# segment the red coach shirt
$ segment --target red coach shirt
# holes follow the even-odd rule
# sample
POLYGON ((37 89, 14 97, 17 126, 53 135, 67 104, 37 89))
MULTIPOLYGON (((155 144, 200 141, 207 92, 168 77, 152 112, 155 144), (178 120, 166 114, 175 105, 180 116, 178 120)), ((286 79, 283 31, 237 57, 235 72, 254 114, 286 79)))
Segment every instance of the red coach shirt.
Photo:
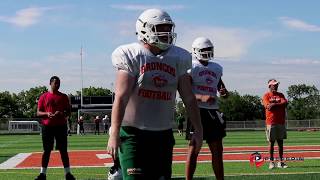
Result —
POLYGON ((273 103, 287 102, 287 101, 282 93, 278 92, 273 93, 271 92, 267 92, 263 97, 263 104, 265 108, 266 116, 266 123, 267 125, 280 124, 285 124, 285 118, 286 114, 285 110, 286 106, 287 105, 275 106, 270 110, 269 110, 266 108, 268 104, 273 103))
MULTIPOLYGON (((58 91, 57 93, 47 92, 41 95, 38 102, 38 108, 40 111, 47 112, 55 113, 57 111, 62 111, 60 112, 68 111, 70 107, 69 100, 67 95, 58 91)), ((67 119, 66 118, 61 116, 56 116, 58 117, 50 118, 46 117, 42 119, 42 124, 46 126, 50 126, 63 125, 67 123, 67 119)))

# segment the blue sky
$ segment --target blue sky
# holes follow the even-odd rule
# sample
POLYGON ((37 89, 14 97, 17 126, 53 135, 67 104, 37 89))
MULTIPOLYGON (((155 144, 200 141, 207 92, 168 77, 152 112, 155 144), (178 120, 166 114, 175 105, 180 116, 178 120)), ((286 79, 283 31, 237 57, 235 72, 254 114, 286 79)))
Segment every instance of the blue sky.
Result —
POLYGON ((212 0, 192 1, 175 1, 171 0, 163 1, 149 1, 81 0, 56 0, 52 1, 32 0, 0 0, 0 91, 20 92, 36 86, 47 85, 49 78, 53 75, 59 75, 62 81, 61 91, 68 93, 73 93, 81 88, 80 69, 80 49, 82 44, 84 50, 83 63, 84 87, 93 86, 111 88, 115 78, 110 56, 113 50, 119 45, 137 41, 135 34, 135 22, 140 13, 146 8, 160 8, 165 10, 170 14, 176 25, 177 38, 176 45, 180 46, 189 50, 194 39, 199 36, 207 36, 215 43, 215 49, 216 61, 224 67, 223 79, 229 90, 237 91, 241 94, 248 94, 261 96, 267 89, 266 83, 268 79, 275 78, 281 82, 279 90, 285 92, 288 86, 295 84, 315 85, 320 90, 320 15, 319 11, 320 1, 314 0, 303 1, 293 0, 287 0, 279 1, 275 0, 263 1, 250 0, 240 1, 233 0, 221 1, 212 0))

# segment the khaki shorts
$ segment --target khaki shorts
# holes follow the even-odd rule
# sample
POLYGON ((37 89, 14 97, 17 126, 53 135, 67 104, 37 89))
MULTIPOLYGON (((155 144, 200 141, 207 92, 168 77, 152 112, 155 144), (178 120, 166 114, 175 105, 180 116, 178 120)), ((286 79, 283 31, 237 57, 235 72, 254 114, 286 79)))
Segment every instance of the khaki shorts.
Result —
POLYGON ((277 124, 273 125, 267 125, 266 130, 266 135, 267 139, 270 143, 270 141, 282 140, 287 138, 287 134, 285 125, 277 124))

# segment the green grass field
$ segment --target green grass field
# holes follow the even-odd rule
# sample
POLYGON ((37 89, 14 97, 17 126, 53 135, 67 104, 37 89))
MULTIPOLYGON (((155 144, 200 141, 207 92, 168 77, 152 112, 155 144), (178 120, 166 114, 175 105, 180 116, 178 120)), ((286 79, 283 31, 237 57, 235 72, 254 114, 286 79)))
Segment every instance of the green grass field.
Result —
MULTIPOLYGON (((265 166, 259 168, 251 167, 248 162, 224 162, 226 179, 234 180, 243 179, 273 179, 290 180, 301 179, 305 180, 310 179, 320 179, 320 160, 312 159, 299 162, 288 162, 289 168, 285 169, 279 169, 269 170, 266 164, 265 166)), ((42 151, 41 136, 39 135, 0 135, 0 163, 13 156, 18 153, 35 152, 42 151)), ((237 146, 267 146, 264 131, 248 131, 246 132, 228 132, 227 136, 224 140, 224 147, 237 146)), ((69 150, 104 150, 107 142, 107 136, 103 135, 96 136, 94 135, 78 136, 74 135, 69 138, 69 150)), ((285 145, 320 145, 320 132, 306 132, 288 131, 288 138, 285 142, 285 145)), ((29 169, 25 170, 0 170, 0 180, 29 180, 34 178, 39 173, 39 169, 29 169)), ((98 179, 106 179, 107 168, 73 168, 72 171, 77 178, 89 180, 98 179)), ((212 169, 210 163, 199 163, 196 170, 195 179, 214 179, 212 169)), ((48 180, 52 180, 63 179, 63 169, 57 168, 48 170, 48 180)), ((173 164, 173 176, 177 179, 184 179, 179 177, 184 177, 184 164, 173 164)), ((176 147, 186 147, 187 142, 182 138, 184 137, 176 136, 176 147)))

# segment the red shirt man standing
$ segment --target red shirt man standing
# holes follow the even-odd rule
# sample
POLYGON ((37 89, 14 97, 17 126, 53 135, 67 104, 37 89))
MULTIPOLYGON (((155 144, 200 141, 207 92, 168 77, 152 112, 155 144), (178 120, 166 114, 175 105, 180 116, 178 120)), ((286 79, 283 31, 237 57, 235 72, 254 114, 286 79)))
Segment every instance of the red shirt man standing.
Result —
POLYGON ((46 180, 46 172, 50 158, 50 155, 54 145, 54 141, 56 141, 56 147, 60 152, 60 153, 64 168, 66 180, 75 180, 75 177, 71 174, 70 169, 69 157, 67 150, 67 129, 67 117, 70 116, 70 104, 67 95, 58 91, 60 84, 60 80, 58 76, 54 76, 50 78, 50 90, 40 96, 38 103, 37 116, 42 118, 42 135, 43 149, 44 151, 42 155, 42 165, 40 173, 36 178, 36 180, 46 180))

